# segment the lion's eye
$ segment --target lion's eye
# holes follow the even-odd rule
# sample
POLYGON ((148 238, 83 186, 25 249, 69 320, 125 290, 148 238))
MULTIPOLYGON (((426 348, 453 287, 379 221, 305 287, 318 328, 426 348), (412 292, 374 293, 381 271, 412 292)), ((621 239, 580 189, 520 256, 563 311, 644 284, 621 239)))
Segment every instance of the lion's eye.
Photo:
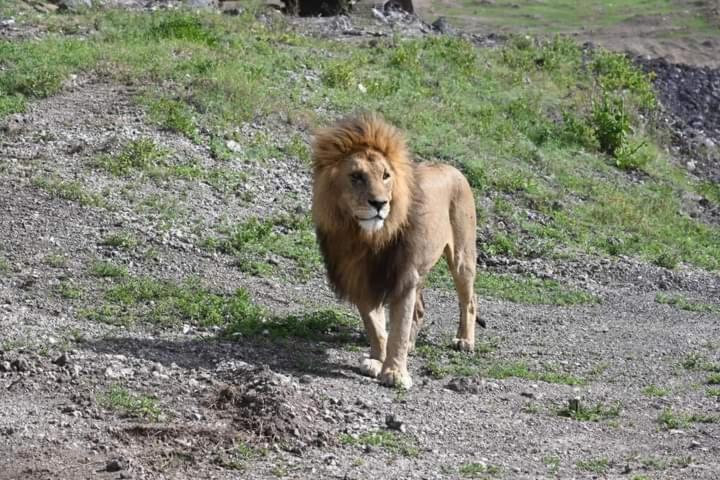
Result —
POLYGON ((364 181, 364 177, 362 173, 356 172, 350 174, 351 181, 354 183, 361 183, 364 181))
POLYGON ((390 177, 390 173, 387 171, 385 171, 383 175, 383 180, 388 180, 390 177))

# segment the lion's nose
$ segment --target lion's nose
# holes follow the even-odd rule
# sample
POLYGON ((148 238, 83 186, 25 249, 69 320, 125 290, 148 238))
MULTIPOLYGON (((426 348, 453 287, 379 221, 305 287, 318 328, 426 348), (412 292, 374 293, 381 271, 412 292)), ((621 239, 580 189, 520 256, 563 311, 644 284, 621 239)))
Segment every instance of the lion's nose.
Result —
POLYGON ((368 203, 379 211, 388 203, 386 200, 369 200, 368 203))

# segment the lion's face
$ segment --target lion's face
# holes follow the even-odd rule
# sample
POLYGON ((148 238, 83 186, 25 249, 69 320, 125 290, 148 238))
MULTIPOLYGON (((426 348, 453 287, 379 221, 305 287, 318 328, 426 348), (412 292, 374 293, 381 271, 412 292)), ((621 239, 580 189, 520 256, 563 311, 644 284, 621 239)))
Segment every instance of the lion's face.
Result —
POLYGON ((367 149, 353 154, 346 158, 342 163, 338 180, 345 184, 339 189, 342 193, 339 199, 340 205, 347 215, 354 219, 363 231, 370 233, 380 231, 392 209, 394 175, 389 163, 385 157, 380 153, 371 149, 367 149))

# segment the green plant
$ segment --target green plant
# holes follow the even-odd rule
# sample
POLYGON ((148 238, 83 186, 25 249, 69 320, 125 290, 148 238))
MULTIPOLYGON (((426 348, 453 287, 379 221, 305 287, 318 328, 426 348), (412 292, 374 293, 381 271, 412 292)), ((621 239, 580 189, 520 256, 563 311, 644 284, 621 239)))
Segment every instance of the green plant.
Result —
POLYGON ((410 458, 416 458, 419 454, 419 449, 414 439, 408 435, 384 430, 377 430, 355 435, 343 434, 339 437, 342 445, 365 445, 380 448, 394 454, 398 454, 410 458))
POLYGON ((145 171, 162 166, 166 166, 166 160, 168 155, 168 151, 156 145, 152 139, 145 137, 130 141, 117 156, 104 156, 97 160, 97 165, 107 171, 117 176, 126 175, 134 170, 145 171))
POLYGON ((145 395, 138 395, 130 392, 127 388, 117 385, 113 385, 105 393, 98 396, 98 403, 102 406, 109 409, 117 411, 128 416, 145 418, 153 421, 157 421, 160 414, 160 409, 157 404, 157 398, 145 395))
POLYGON ((463 465, 458 469, 458 473, 463 477, 470 478, 481 478, 485 476, 485 474, 493 476, 498 474, 502 471, 499 467, 482 463, 472 462, 474 463, 467 463, 463 465))
POLYGON ((598 101, 593 101, 591 117, 594 132, 599 144, 601 151, 616 158, 626 147, 627 138, 631 130, 630 123, 630 119, 626 111, 622 97, 614 97, 606 94, 598 101))
POLYGON ((137 240, 132 234, 125 232, 121 232, 112 234, 104 238, 98 245, 106 246, 128 250, 134 248, 137 244, 137 240))
POLYGON ((91 265, 89 270, 92 275, 99 277, 118 278, 127 276, 128 273, 126 268, 106 261, 94 261, 91 265))
MULTIPOLYGON (((658 293, 655 298, 656 303, 671 305, 683 310, 694 312, 707 313, 720 312, 720 306, 691 300, 681 295, 677 295, 658 293)), ((690 354, 684 362, 690 364, 696 361, 698 359, 693 356, 697 354, 690 354)), ((694 368, 691 366, 686 366, 686 368, 694 368)))
POLYGON ((649 397, 663 397, 669 394, 667 389, 655 386, 656 385, 650 385, 643 389, 643 394, 649 397))
POLYGON ((44 262, 48 265, 54 268, 61 268, 67 265, 67 257, 61 254, 50 254, 44 258, 44 262))
POLYGON ((32 181, 33 185, 47 192, 54 197, 76 202, 84 206, 89 206, 102 207, 106 206, 104 199, 100 195, 86 191, 84 186, 81 183, 72 181, 65 181, 56 177, 35 177, 32 181))
POLYGON ((579 470, 587 471, 593 473, 602 474, 606 473, 609 467, 609 460, 606 458, 597 458, 583 461, 579 461, 575 464, 579 470))
POLYGON ((594 406, 590 407, 586 406, 583 402, 578 399, 572 399, 567 406, 561 409, 556 414, 580 421, 589 421, 596 422, 616 418, 620 415, 622 407, 619 402, 609 406, 598 403, 594 406))

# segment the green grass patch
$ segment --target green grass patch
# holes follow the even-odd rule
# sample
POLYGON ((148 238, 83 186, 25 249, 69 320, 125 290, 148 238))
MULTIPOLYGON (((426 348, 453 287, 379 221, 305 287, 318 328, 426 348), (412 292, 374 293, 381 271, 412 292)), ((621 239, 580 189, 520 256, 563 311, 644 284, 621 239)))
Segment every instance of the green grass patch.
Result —
POLYGON ((569 401, 567 406, 557 411, 557 415, 580 421, 586 421, 597 422, 612 419, 619 417, 623 406, 618 402, 612 405, 606 405, 599 403, 593 406, 588 406, 578 399, 573 399, 569 401))
POLYGON ((696 423, 720 423, 720 415, 707 414, 703 413, 698 413, 676 412, 673 409, 669 408, 662 411, 656 420, 663 429, 678 429, 687 428, 696 423))
MULTIPOLYGON (((599 298, 587 292, 570 288, 554 280, 495 273, 483 271, 478 271, 475 283, 476 292, 480 295, 492 298, 518 303, 556 305, 564 306, 599 303, 599 298)), ((428 275, 427 282, 428 286, 449 289, 454 289, 452 278, 444 261, 440 261, 428 275)))
POLYGON ((53 197, 75 202, 84 206, 105 207, 106 203, 101 195, 88 191, 81 183, 74 181, 67 181, 54 177, 35 177, 32 181, 34 186, 45 191, 53 197))
POLYGON ((54 268, 64 268, 67 264, 67 257, 61 254, 51 254, 46 256, 43 260, 44 263, 54 268))
POLYGON ((657 303, 670 305, 680 309, 693 312, 708 313, 720 313, 720 306, 692 300, 678 294, 674 295, 661 293, 657 293, 655 299, 657 303))
POLYGON ((681 366, 687 370, 711 372, 716 373, 720 373, 720 363, 710 361, 704 354, 696 352, 688 353, 681 362, 681 366))
POLYGON ((55 293, 61 297, 61 298, 70 300, 73 299, 79 299, 82 295, 82 290, 71 282, 66 280, 59 283, 55 288, 55 293))
POLYGON ((689 456, 685 457, 657 457, 654 456, 650 457, 641 458, 640 462, 643 467, 650 470, 662 471, 672 467, 686 468, 688 466, 692 463, 692 457, 689 456))
POLYGON ((710 387, 706 389, 706 396, 710 398, 720 398, 720 387, 710 387))
POLYGON ((382 430, 367 432, 355 436, 347 434, 341 434, 340 439, 341 444, 353 446, 368 446, 378 448, 395 455, 401 455, 408 458, 415 458, 419 456, 419 448, 415 440, 408 435, 397 432, 382 430))
POLYGON ((142 138, 130 141, 121 152, 114 156, 102 156, 96 162, 99 167, 117 176, 124 176, 136 170, 147 171, 165 166, 169 152, 155 144, 153 140, 149 138, 142 138))
POLYGON ((466 463, 459 467, 458 472, 462 478, 485 478, 488 476, 494 476, 499 475, 502 471, 502 469, 496 466, 483 463, 472 462, 470 463, 466 463))
POLYGON ((422 344, 417 346, 415 354, 425 361, 424 366, 425 371, 432 377, 439 379, 449 376, 479 376, 497 379, 502 379, 514 377, 557 384, 574 385, 583 385, 587 382, 583 379, 567 373, 550 370, 540 371, 533 371, 523 362, 501 362, 493 361, 489 354, 497 348, 497 343, 491 340, 477 344, 475 352, 470 353, 456 351, 449 345, 441 346, 430 344, 422 344))
POLYGON ((3 274, 11 271, 11 265, 9 261, 5 258, 1 256, 0 257, 0 274, 3 274))
POLYGON ((226 230, 225 235, 219 239, 213 238, 206 240, 206 246, 236 256, 239 269, 250 274, 264 276, 279 273, 277 256, 291 263, 290 271, 294 278, 307 279, 320 271, 321 261, 311 220, 306 216, 292 216, 286 215, 264 220, 253 218, 226 230))
POLYGON ((609 460, 606 458, 596 458, 577 462, 576 466, 579 470, 599 474, 605 474, 609 468, 609 460))
POLYGON ((107 278, 117 278, 126 277, 128 274, 127 268, 107 261, 95 261, 90 265, 89 271, 93 276, 107 278))
POLYGON ((125 416, 141 418, 152 421, 157 421, 161 412, 155 397, 145 395, 141 395, 130 392, 127 388, 117 385, 113 385, 109 390, 97 397, 98 404, 105 408, 118 412, 125 416))
POLYGON ((649 385, 643 389, 642 393, 649 397, 654 397, 658 398, 667 396, 669 393, 668 389, 656 386, 657 385, 649 385))
POLYGON ((711 385, 720 385, 720 373, 715 373, 713 374, 712 374, 707 377, 706 384, 711 385))
POLYGON ((107 236, 100 241, 98 245, 111 247, 120 249, 125 250, 130 250, 136 247, 138 243, 134 235, 126 232, 119 232, 107 236))

